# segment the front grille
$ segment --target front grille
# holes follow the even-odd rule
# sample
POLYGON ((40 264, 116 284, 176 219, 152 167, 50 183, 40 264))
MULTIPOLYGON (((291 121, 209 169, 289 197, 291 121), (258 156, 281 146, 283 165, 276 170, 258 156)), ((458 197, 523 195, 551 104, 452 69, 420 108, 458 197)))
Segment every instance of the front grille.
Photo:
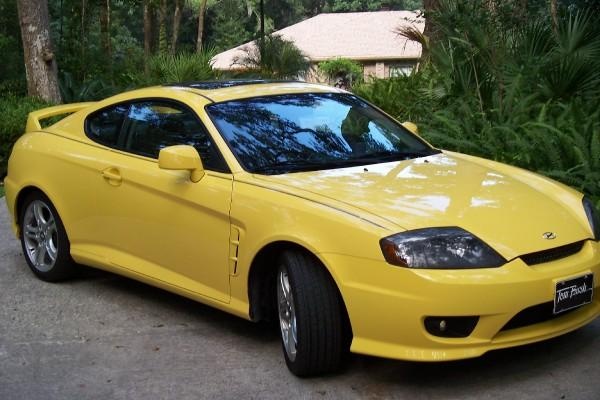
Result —
POLYGON ((502 331, 519 328, 536 324, 559 318, 579 309, 586 306, 585 305, 569 310, 563 312, 559 314, 553 314, 554 304, 551 300, 551 302, 544 303, 529 307, 521 311, 505 324, 501 330, 502 331))
POLYGON ((575 254, 579 252, 583 247, 584 241, 581 241, 546 250, 531 253, 519 256, 526 264, 530 266, 549 262, 561 259, 575 254))

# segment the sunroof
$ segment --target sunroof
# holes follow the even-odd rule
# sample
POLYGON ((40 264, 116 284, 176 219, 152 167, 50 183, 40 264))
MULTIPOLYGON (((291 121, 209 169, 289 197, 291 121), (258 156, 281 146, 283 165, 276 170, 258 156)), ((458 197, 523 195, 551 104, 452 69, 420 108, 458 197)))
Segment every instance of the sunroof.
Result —
POLYGON ((187 87, 197 89, 208 90, 232 87, 246 85, 270 83, 292 82, 294 81, 276 80, 252 79, 240 79, 238 80, 207 81, 188 82, 176 83, 164 85, 166 86, 187 87))

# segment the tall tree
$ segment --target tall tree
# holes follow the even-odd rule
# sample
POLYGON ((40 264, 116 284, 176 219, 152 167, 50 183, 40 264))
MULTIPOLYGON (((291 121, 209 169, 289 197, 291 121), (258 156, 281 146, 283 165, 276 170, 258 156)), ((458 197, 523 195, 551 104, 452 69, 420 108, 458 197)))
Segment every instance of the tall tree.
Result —
POLYGON ((87 40, 86 26, 87 26, 86 20, 87 6, 87 0, 81 0, 80 28, 79 49, 80 53, 81 67, 81 79, 85 79, 87 65, 84 60, 86 60, 87 40))
POLYGON ((557 8, 558 10, 557 0, 550 0, 550 12, 552 19, 552 26, 554 31, 556 32, 558 28, 558 17, 557 8))
POLYGON ((173 17, 172 36, 170 50, 172 54, 175 54, 176 50, 179 33, 181 21, 181 16, 182 12, 181 7, 181 0, 175 0, 175 8, 173 17))
POLYGON ((150 0, 144 0, 143 7, 144 33, 144 67, 146 75, 148 74, 149 70, 149 65, 148 63, 151 55, 152 49, 153 24, 152 23, 152 11, 151 7, 150 0))
POLYGON ((422 46, 422 57, 425 58, 427 57, 426 51, 431 48, 436 39, 437 31, 435 24, 435 13, 439 6, 439 0, 423 0, 424 15, 425 19, 425 24, 423 34, 427 42, 427 46, 422 46))
POLYGON ((48 6, 47 0, 17 0, 18 12, 20 23, 28 90, 28 95, 38 97, 51 102, 60 103, 61 99, 57 76, 57 65, 50 37, 48 6))
POLYGON ((112 54, 111 37, 110 26, 111 22, 110 17, 111 10, 110 9, 110 0, 103 0, 100 9, 100 19, 101 41, 102 50, 107 57, 109 64, 109 69, 112 63, 112 54))
POLYGON ((166 24, 167 10, 167 0, 160 0, 159 9, 158 23, 159 27, 159 52, 163 54, 167 52, 168 47, 167 32, 166 24))
POLYGON ((196 45, 196 49, 199 53, 202 50, 203 44, 204 29, 205 23, 205 18, 207 6, 207 0, 201 0, 199 6, 198 23, 198 27, 196 45))

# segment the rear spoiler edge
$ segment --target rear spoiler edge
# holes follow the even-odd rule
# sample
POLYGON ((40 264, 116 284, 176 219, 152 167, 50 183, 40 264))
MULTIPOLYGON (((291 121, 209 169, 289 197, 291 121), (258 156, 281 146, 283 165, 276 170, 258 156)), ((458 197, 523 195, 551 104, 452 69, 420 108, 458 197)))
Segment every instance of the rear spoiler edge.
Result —
POLYGON ((42 129, 40 121, 49 118, 65 114, 71 114, 91 106, 95 102, 84 102, 80 103, 74 103, 61 105, 45 108, 31 112, 28 116, 25 132, 29 132, 38 131, 42 129))

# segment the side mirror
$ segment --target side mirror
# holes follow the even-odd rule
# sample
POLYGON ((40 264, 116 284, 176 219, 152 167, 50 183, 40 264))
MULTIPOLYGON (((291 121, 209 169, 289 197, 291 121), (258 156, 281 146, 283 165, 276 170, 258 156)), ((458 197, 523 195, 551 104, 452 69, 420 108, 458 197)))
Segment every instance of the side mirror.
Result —
POLYGON ((190 171, 190 178, 192 182, 197 182, 201 180, 205 173, 203 167, 200 157, 197 151, 194 147, 187 145, 178 145, 174 146, 166 147, 159 152, 158 164, 159 168, 167 170, 186 170, 190 171))
POLYGON ((417 135, 419 134, 418 127, 415 123, 408 121, 401 123, 402 126, 411 132, 417 135))

